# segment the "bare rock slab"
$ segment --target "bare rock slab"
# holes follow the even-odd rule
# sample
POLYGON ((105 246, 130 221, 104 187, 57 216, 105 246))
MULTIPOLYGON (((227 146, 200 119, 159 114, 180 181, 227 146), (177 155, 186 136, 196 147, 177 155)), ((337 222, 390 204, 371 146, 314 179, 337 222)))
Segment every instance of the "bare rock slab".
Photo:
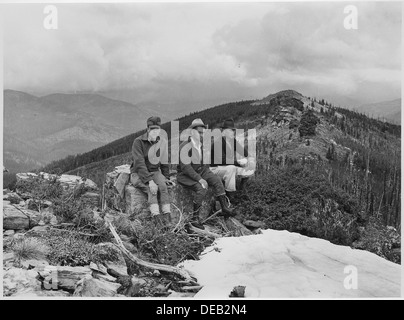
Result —
POLYGON ((84 278, 77 283, 76 289, 73 295, 80 297, 113 297, 117 295, 117 291, 120 286, 120 284, 102 280, 93 278, 90 276, 84 278))

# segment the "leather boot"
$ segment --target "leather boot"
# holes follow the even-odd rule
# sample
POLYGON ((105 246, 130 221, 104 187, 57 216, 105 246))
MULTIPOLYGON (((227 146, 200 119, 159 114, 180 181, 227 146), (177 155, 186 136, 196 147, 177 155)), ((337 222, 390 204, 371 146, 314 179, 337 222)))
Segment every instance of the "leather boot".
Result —
POLYGON ((163 204, 162 207, 162 213, 164 218, 165 224, 166 222, 168 226, 169 225, 172 223, 171 214, 171 208, 170 204, 163 204))
POLYGON ((199 214, 201 207, 202 206, 195 203, 193 205, 192 219, 191 217, 190 224, 193 226, 200 229, 204 229, 204 227, 200 220, 199 215, 199 214))
POLYGON ((239 190, 241 191, 245 190, 245 189, 247 185, 247 183, 249 179, 248 177, 243 177, 245 178, 241 178, 239 186, 239 190))
POLYGON ((237 215, 236 214, 232 208, 230 208, 227 202, 226 196, 225 195, 221 195, 217 197, 220 203, 222 209, 222 213, 218 215, 220 215, 225 217, 229 217, 237 215))

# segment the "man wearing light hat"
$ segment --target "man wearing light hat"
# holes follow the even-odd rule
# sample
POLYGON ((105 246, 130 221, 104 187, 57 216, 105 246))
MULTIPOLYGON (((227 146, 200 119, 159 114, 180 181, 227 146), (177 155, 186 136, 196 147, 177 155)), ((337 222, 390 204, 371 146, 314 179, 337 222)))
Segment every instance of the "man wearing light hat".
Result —
POLYGON ((160 143, 160 129, 161 119, 158 117, 150 117, 147 121, 147 132, 134 140, 132 147, 133 165, 131 168, 131 184, 140 189, 148 195, 148 202, 150 206, 150 210, 153 217, 159 224, 166 226, 171 223, 171 217, 170 198, 166 183, 169 179, 169 167, 168 163, 163 163, 159 160, 166 158, 167 152, 166 143, 160 143), (162 214, 160 211, 157 195, 159 191, 160 195, 162 214), (157 155, 159 153, 159 159, 149 159, 149 155, 157 155))
POLYGON ((221 179, 210 171, 209 164, 203 164, 203 133, 206 128, 206 126, 201 119, 195 119, 188 129, 191 129, 191 135, 189 140, 182 142, 179 149, 180 151, 180 162, 178 166, 177 182, 186 188, 188 188, 195 192, 193 203, 194 203, 193 212, 191 223, 195 227, 203 229, 204 228, 199 219, 199 213, 205 193, 209 187, 213 188, 215 194, 220 202, 222 209, 221 215, 227 217, 236 215, 228 205, 225 197, 226 193, 221 179), (185 163, 184 156, 185 152, 190 159, 190 163, 185 163), (188 153, 186 150, 188 147, 188 153))

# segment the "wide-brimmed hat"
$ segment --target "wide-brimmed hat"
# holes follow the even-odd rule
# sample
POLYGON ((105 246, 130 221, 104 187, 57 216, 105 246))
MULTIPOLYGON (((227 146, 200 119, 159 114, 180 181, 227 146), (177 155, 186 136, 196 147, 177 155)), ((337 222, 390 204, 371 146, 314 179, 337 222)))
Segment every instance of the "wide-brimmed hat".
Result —
POLYGON ((232 118, 224 120, 223 124, 222 125, 221 129, 234 129, 234 130, 236 129, 234 124, 234 120, 232 118))
POLYGON ((206 129, 207 127, 200 118, 196 118, 198 119, 194 119, 189 127, 189 129, 193 129, 197 127, 204 127, 206 129))
POLYGON ((147 128, 153 129, 154 128, 160 128, 161 122, 161 121, 160 117, 154 116, 153 116, 147 119, 147 128))

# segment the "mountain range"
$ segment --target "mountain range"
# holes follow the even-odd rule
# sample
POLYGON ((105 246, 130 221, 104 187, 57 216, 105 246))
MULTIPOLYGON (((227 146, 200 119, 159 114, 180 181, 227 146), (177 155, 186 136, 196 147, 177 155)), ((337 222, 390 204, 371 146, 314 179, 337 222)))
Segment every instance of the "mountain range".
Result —
POLYGON ((393 100, 380 102, 376 103, 360 105, 359 107, 353 108, 358 111, 366 114, 374 118, 379 118, 389 122, 397 124, 401 124, 401 99, 395 99, 393 100))
MULTIPOLYGON (((202 102, 177 104, 173 101, 134 103, 119 100, 109 97, 92 93, 65 94, 59 93, 51 94, 40 97, 20 91, 10 90, 4 90, 4 100, 3 163, 10 172, 25 171, 41 167, 53 161, 72 155, 81 154, 104 146, 116 140, 143 129, 147 118, 153 115, 159 115, 163 122, 175 119, 182 115, 199 110, 203 107, 202 102)), ((359 106, 356 110, 374 116, 378 116, 394 123, 399 123, 401 111, 401 98, 391 101, 359 106)), ((269 101, 275 96, 273 94, 263 98, 262 102, 269 101)), ((285 92, 295 92, 291 95, 296 98, 302 96, 294 91, 286 90, 285 92)))
MULTIPOLYGON (((40 97, 14 90, 4 90, 4 127, 3 134, 4 164, 9 171, 16 172, 22 170, 28 170, 40 167, 54 160, 88 151, 106 144, 130 133, 135 132, 145 127, 146 119, 153 115, 161 115, 158 111, 133 105, 129 103, 104 97, 96 94, 52 94, 40 97)), ((162 117, 163 121, 169 119, 162 117)))

